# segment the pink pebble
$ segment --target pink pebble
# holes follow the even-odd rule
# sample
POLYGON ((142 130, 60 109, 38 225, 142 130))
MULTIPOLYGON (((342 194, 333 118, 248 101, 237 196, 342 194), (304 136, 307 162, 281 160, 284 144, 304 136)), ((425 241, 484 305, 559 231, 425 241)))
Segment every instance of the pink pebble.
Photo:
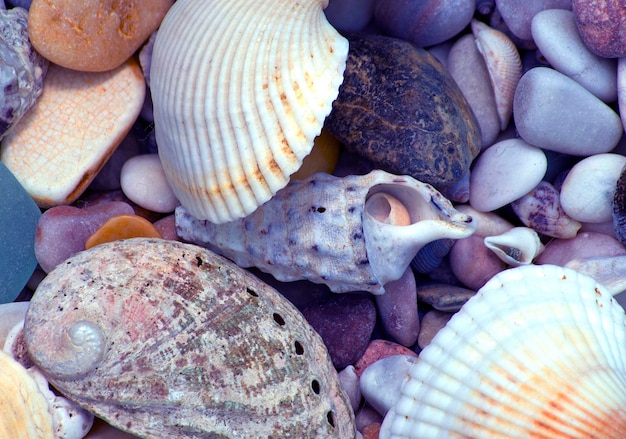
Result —
POLYGON ((178 204, 178 201, 169 184, 166 177, 160 160, 157 154, 145 154, 132 157, 127 161, 122 168, 120 179, 122 189, 127 197, 140 206, 146 209, 154 212, 165 213, 173 212, 178 204))
POLYGON ((180 240, 176 232, 175 215, 172 214, 161 219, 153 223, 155 227, 159 232, 164 239, 173 240, 180 240))
POLYGON ((363 371, 371 364, 379 360, 379 359, 394 355, 409 355, 417 357, 416 353, 410 349, 397 343, 381 339, 375 339, 370 342, 361 358, 354 363, 355 373, 360 377, 363 371))
POLYGON ((392 339, 405 346, 412 346, 417 340, 420 328, 417 301, 416 281, 412 271, 409 267, 400 279, 385 284, 385 294, 375 296, 377 307, 382 324, 386 332, 392 339))
POLYGON ((483 286, 489 279, 499 272, 506 268, 506 264, 484 245, 483 237, 472 235, 470 237, 458 240, 451 249, 449 256, 452 270, 457 279, 470 289, 477 290, 483 286))
POLYGON ((605 257, 626 255, 626 247, 613 237, 605 234, 593 232, 584 232, 578 234, 575 238, 567 239, 554 239, 547 244, 543 252, 535 261, 536 264, 550 264, 563 266, 573 259, 582 259, 596 257, 605 257))

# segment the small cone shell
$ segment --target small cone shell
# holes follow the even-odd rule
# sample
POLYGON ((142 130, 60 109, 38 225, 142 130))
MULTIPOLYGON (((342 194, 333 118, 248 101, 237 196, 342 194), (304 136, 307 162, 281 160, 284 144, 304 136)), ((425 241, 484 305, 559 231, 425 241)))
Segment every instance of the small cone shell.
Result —
POLYGON ((297 2, 286 0, 265 2, 261 8, 256 0, 178 0, 162 22, 155 42, 151 72, 151 82, 157 144, 166 175, 178 199, 195 217, 220 223, 246 216, 284 187, 310 151, 342 83, 349 43, 329 24, 324 15, 325 0, 308 0, 297 2))
POLYGON ((7 353, 0 350, 0 437, 15 439, 51 439, 55 437, 52 418, 47 400, 44 395, 40 392, 36 382, 26 369, 7 353))
POLYGON ((441 437, 504 438, 623 438, 626 430, 626 317, 623 310, 606 288, 587 276, 570 269, 549 265, 535 266, 529 265, 503 271, 494 277, 469 300, 419 355, 419 360, 410 370, 401 390, 401 397, 383 421, 380 438, 428 438, 441 437))

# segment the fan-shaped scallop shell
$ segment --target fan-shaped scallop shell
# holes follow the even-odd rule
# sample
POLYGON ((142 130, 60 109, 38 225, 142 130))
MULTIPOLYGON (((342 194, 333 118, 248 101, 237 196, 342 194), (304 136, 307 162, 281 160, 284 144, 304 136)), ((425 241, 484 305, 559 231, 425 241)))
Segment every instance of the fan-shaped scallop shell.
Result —
POLYGON ((492 28, 473 18, 471 25, 476 44, 485 61, 494 92, 501 130, 506 129, 512 114, 515 91, 522 74, 522 65, 519 53, 515 45, 508 36, 502 32, 492 28))
POLYGON ((176 231, 184 240, 214 249, 243 267, 255 266, 282 281, 304 279, 325 284, 334 292, 367 291, 376 294, 383 294, 385 284, 401 277, 419 250, 426 244, 441 238, 461 239, 472 234, 477 224, 471 216, 458 212, 447 199, 431 186, 407 176, 399 176, 378 169, 365 175, 353 175, 341 178, 320 172, 303 181, 293 181, 266 203, 246 218, 223 224, 216 224, 194 218, 182 207, 176 208, 176 231), (398 225, 397 211, 403 211, 408 225, 398 225))
POLYGON ((514 438, 542 437, 549 438, 623 438, 626 430, 626 317, 623 310, 606 289, 591 278, 570 269, 549 265, 535 266, 529 265, 506 270, 493 277, 448 323, 422 352, 402 387, 400 397, 383 422, 380 438, 489 437, 514 438))
POLYGON ((161 24, 154 46, 151 71, 151 88, 153 100, 156 137, 160 155, 168 180, 181 203, 196 217, 216 222, 225 222, 249 214, 287 184, 290 175, 300 167, 303 158, 309 153, 335 98, 343 78, 349 43, 327 22, 323 10, 328 0, 279 0, 260 4, 255 0, 179 0, 172 7, 161 24))
POLYGON ((50 439, 55 438, 53 420, 51 414, 51 409, 43 393, 41 393, 35 380, 22 365, 5 352, 0 351, 0 437, 15 439, 50 439))
POLYGON ((100 245, 75 255, 49 273, 36 290, 26 316, 24 331, 29 355, 57 390, 116 427, 145 438, 232 438, 271 437, 315 438, 324 437, 351 438, 355 435, 354 416, 322 340, 292 305, 277 292, 244 270, 205 249, 188 244, 151 238, 134 238, 100 245))

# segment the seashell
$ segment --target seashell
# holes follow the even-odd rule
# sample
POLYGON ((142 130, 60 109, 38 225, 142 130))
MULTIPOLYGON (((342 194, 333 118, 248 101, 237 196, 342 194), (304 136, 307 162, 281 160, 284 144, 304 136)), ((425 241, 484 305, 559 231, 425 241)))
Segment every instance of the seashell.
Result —
POLYGON ((578 232, 581 228, 582 224, 568 216, 560 205, 560 193, 553 185, 546 181, 541 181, 532 191, 511 203, 511 207, 523 224, 541 234, 556 238, 569 239, 575 237, 578 232))
POLYGON ((603 287, 591 278, 570 269, 548 265, 541 266, 529 265, 507 270, 492 278, 448 323, 421 352, 402 385, 400 398, 385 417, 379 438, 472 437, 551 437, 585 438, 589 437, 622 438, 626 429, 626 315, 621 307, 603 287))
POLYGON ((215 224, 193 218, 183 206, 176 209, 177 232, 182 239, 211 248, 243 267, 254 266, 282 281, 303 279, 325 284, 334 292, 368 291, 374 294, 384 294, 384 284, 400 278, 416 254, 425 244, 441 238, 460 238, 472 235, 476 224, 469 215, 461 214, 454 209, 451 203, 431 186, 407 176, 397 176, 377 169, 364 176, 349 176, 342 178, 322 173, 316 174, 305 180, 292 182, 271 200, 246 218, 223 224, 215 224), (389 196, 398 200, 408 212, 412 224, 404 226, 389 224, 398 220, 389 196))
POLYGON ((430 272, 439 267, 444 258, 445 258, 456 241, 453 239, 449 239, 438 239, 427 244, 421 248, 411 262, 411 268, 418 272, 425 274, 430 272))
POLYGON ((476 0, 476 10, 479 14, 484 15, 489 15, 495 8, 495 0, 476 0))
POLYGON ((49 405, 45 397, 40 391, 36 381, 25 368, 5 352, 0 351, 0 437, 16 439, 55 439, 53 420, 49 410, 49 405))
POLYGON ((185 0, 176 2, 167 14, 159 29, 154 46, 150 73, 156 135, 163 167, 174 192, 180 201, 195 217, 216 222, 226 222, 249 214, 284 187, 310 151, 342 83, 349 43, 329 24, 324 15, 325 0, 308 0, 295 3, 289 0, 274 1, 259 10, 256 0, 185 0))
POLYGON ((506 129, 512 115, 515 91, 522 74, 522 62, 518 51, 515 45, 507 35, 500 31, 492 28, 476 19, 472 19, 471 24, 472 32, 476 40, 476 44, 486 63, 494 93, 501 130, 506 129))
POLYGON ((32 359, 57 390, 117 428, 145 438, 250 437, 326 437, 351 438, 355 436, 354 416, 322 340, 294 307, 275 290, 227 260, 197 246, 152 238, 134 238, 103 244, 77 254, 48 274, 34 294, 25 321, 25 340, 32 359))
POLYGON ((613 296, 626 291, 626 255, 619 255, 617 256, 608 256, 598 257, 578 258, 568 261, 564 266, 575 270, 591 277, 606 287, 613 296))
POLYGON ((626 245, 626 164, 622 169, 616 183, 612 203, 612 219, 615 237, 622 243, 626 245))
POLYGON ((501 260, 511 266, 525 265, 531 263, 544 249, 537 232, 530 228, 526 227, 515 227, 499 235, 485 237, 483 241, 486 247, 493 251, 501 260))

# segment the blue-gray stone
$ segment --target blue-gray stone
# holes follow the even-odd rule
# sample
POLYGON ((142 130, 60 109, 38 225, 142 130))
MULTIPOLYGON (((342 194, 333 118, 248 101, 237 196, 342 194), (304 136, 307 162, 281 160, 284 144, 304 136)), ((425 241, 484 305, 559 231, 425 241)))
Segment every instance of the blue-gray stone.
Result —
POLYGON ((0 303, 12 303, 24 287, 37 266, 34 250, 35 231, 41 212, 39 208, 17 180, 4 164, 0 163, 0 303))

